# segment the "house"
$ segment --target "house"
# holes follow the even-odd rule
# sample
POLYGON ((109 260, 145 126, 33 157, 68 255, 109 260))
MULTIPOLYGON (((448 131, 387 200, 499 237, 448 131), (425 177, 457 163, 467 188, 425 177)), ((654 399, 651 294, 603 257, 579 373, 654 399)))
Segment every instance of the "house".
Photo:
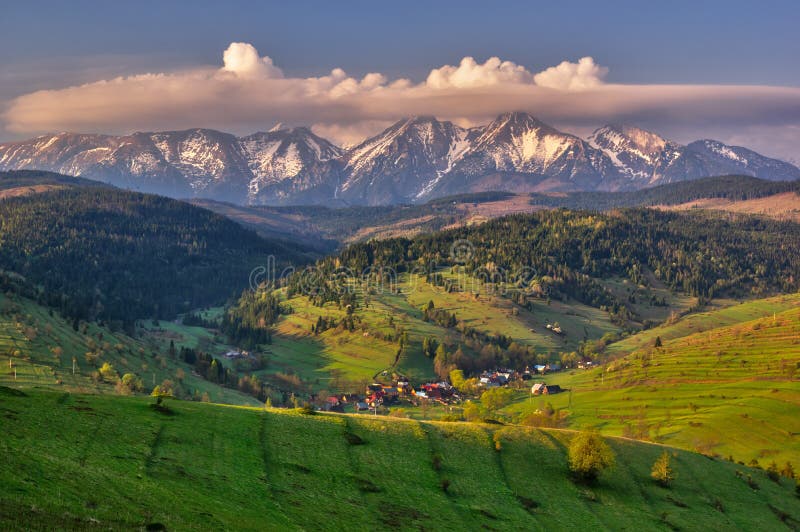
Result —
POLYGON ((535 383, 531 389, 531 395, 550 395, 562 392, 563 391, 559 385, 549 385, 549 386, 544 383, 535 383))
POLYGON ((337 396, 331 396, 327 398, 323 407, 323 410, 331 412, 343 412, 344 410, 343 405, 337 396))
POLYGON ((367 395, 371 395, 373 393, 381 391, 383 389, 383 385, 379 383, 375 383, 368 385, 366 388, 366 393, 367 395))
POLYGON ((455 389, 449 384, 445 382, 441 382, 437 383, 427 383, 422 385, 419 390, 414 391, 414 395, 419 398, 435 400, 445 403, 449 401, 455 394, 455 389))
POLYGON ((360 401, 355 404, 356 411, 365 411, 369 410, 369 406, 366 402, 362 401, 360 401))
POLYGON ((536 383, 532 386, 531 390, 531 394, 534 395, 540 395, 547 394, 547 387, 545 383, 536 383))

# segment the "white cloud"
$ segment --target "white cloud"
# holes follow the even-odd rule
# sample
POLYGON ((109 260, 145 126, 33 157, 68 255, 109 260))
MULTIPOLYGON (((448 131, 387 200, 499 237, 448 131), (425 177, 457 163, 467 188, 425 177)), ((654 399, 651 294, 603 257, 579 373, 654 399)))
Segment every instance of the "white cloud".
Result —
POLYGON ((534 77, 524 67, 509 61, 502 61, 497 57, 491 57, 482 64, 478 63, 471 57, 464 57, 457 68, 451 65, 445 65, 437 69, 433 69, 428 76, 426 82, 427 86, 435 89, 466 88, 482 87, 507 83, 530 83, 534 77))
POLYGON ((602 84, 609 69, 595 64, 594 59, 588 56, 582 58, 576 63, 565 61, 536 74, 533 78, 535 82, 539 86, 562 90, 583 90, 593 88, 602 84))
MULTIPOLYGON (((574 129, 595 127, 610 121, 632 122, 659 131, 706 131, 713 125, 719 139, 732 138, 736 131, 748 132, 767 127, 774 132, 800 124, 800 87, 693 85, 627 85, 602 82, 608 71, 588 56, 575 63, 565 62, 535 74, 520 65, 493 57, 482 63, 468 57, 453 65, 432 69, 426 80, 417 84, 407 79, 390 79, 378 72, 355 78, 339 68, 318 77, 286 77, 278 66, 248 43, 233 43, 224 51, 222 66, 118 77, 61 89, 31 92, 8 101, 1 120, 6 130, 20 137, 55 131, 94 131, 112 133, 207 127, 242 133, 266 129, 278 121, 290 126, 313 124, 316 132, 349 144, 397 119, 412 115, 431 115, 465 124, 483 123, 508 110, 525 110, 554 125, 574 129)), ((798 157, 790 146, 780 149, 784 156, 798 157)))
POLYGON ((252 44, 239 42, 232 42, 223 53, 223 71, 232 73, 238 77, 247 78, 283 78, 283 72, 273 64, 272 60, 269 56, 259 57, 258 52, 252 44))

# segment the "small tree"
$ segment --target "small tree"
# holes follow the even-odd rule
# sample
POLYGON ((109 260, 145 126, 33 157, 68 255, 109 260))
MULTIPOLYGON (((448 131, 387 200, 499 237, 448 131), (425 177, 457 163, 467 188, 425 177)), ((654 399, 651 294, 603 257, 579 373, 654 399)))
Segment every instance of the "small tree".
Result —
POLYGON ((125 373, 120 382, 124 386, 131 392, 141 392, 144 388, 143 380, 136 375, 132 373, 125 373))
POLYGON ((670 457, 668 452, 664 451, 653 465, 651 472, 651 476, 657 483, 663 487, 669 487, 674 480, 676 476, 670 465, 670 457))
POLYGON ((450 379, 451 383, 454 387, 460 391, 462 391, 462 388, 465 382, 465 379, 463 370, 455 369, 450 372, 450 379))
POLYGON ((513 399, 513 390, 502 387, 495 387, 487 390, 481 395, 480 401, 487 411, 494 412, 508 405, 513 399))
POLYGON ((569 447, 569 463, 570 469, 577 479, 584 482, 594 482, 603 471, 614 466, 615 462, 615 457, 613 452, 597 432, 582 432, 573 437, 569 447))

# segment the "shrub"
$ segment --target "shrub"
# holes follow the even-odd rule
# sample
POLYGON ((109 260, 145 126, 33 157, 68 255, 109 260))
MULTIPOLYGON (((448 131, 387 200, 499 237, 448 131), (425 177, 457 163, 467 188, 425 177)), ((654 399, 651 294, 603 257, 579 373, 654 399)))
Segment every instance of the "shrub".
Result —
POLYGON ((116 371, 110 363, 104 362, 100 368, 99 373, 103 381, 113 383, 117 381, 118 375, 116 371))
POLYGON ((572 472, 579 481, 592 482, 596 480, 603 471, 614 466, 615 458, 613 452, 597 432, 581 432, 572 439, 569 448, 569 465, 572 472))

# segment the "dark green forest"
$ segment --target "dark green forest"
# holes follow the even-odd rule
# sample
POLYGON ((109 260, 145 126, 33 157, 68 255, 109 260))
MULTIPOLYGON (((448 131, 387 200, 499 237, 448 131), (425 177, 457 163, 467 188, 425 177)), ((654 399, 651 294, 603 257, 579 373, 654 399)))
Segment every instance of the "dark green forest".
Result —
POLYGON ((266 264, 268 255, 275 255, 281 264, 302 263, 306 260, 303 249, 265 240, 226 218, 188 204, 162 197, 106 188, 69 188, 24 197, 12 198, 0 202, 0 268, 20 274, 37 290, 39 300, 73 319, 101 319, 129 323, 138 318, 169 318, 197 307, 222 302, 248 286, 250 272, 254 267, 266 264))

